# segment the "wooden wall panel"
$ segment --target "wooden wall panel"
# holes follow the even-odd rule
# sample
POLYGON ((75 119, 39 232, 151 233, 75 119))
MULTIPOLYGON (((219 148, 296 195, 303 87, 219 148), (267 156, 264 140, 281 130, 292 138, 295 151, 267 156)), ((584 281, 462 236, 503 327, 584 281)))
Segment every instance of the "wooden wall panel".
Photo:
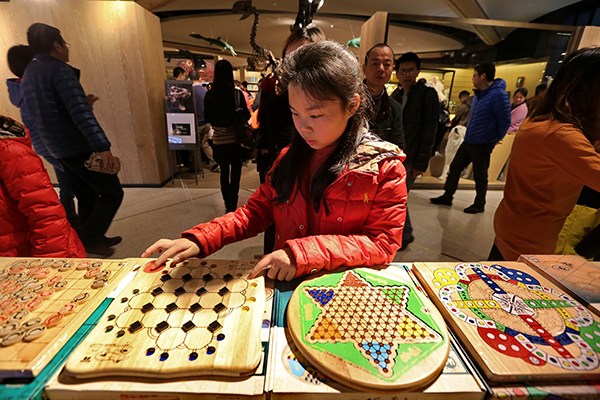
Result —
MULTIPOLYGON (((81 69, 81 83, 87 93, 92 93, 100 97, 94 108, 96 116, 112 143, 112 152, 123 159, 124 165, 120 178, 123 184, 157 185, 169 178, 168 151, 163 94, 164 64, 161 29, 159 19, 135 3, 127 1, 36 0, 13 0, 7 3, 0 3, 0 21, 2 28, 0 39, 0 56, 4 58, 8 48, 15 44, 26 44, 26 30, 33 22, 43 22, 59 28, 71 49, 71 65, 81 69)), ((10 104, 6 90, 0 90, 0 112, 20 119, 18 110, 10 104)), ((0 65, 0 74, 3 78, 12 76, 4 61, 0 65)))

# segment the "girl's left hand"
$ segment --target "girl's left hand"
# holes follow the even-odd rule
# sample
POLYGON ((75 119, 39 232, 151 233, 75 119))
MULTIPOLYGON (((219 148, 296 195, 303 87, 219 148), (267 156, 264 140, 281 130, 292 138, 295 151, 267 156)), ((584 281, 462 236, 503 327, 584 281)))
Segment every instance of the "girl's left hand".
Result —
POLYGON ((285 281, 290 281, 295 278, 297 269, 294 256, 290 248, 285 248, 273 252, 264 256, 257 262, 255 266, 249 274, 248 278, 251 279, 256 277, 265 270, 268 270, 267 275, 270 279, 285 281))

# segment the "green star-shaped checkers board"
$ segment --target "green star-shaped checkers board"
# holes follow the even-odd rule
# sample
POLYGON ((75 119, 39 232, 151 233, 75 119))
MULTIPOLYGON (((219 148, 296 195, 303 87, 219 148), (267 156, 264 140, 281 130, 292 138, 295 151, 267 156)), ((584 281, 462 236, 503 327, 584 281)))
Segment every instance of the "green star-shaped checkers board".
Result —
POLYGON ((415 288, 413 281, 403 268, 389 267, 383 270, 361 268, 317 277, 303 282, 294 291, 287 310, 287 321, 291 336, 301 353, 323 373, 348 386, 359 389, 395 390, 421 387, 433 381, 441 371, 447 359, 449 350, 448 332, 442 317, 429 300, 415 288))

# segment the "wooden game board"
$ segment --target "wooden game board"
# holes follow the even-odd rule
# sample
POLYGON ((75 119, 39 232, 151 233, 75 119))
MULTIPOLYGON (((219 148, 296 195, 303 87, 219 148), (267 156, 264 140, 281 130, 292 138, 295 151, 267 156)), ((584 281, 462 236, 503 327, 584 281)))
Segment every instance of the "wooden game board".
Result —
POLYGON ((600 379, 599 355, 600 351, 600 321, 592 313, 529 266, 515 262, 502 262, 501 264, 477 263, 452 264, 448 263, 416 263, 414 271, 433 300, 443 313, 451 327, 458 336, 489 380, 497 382, 552 380, 558 382, 575 379, 600 379))
POLYGON ((591 262, 577 255, 567 255, 553 254, 551 255, 521 255, 518 260, 538 270, 547 278, 554 283, 570 292, 576 300, 582 303, 598 315, 600 315, 600 263, 591 262))
POLYGON ((251 280, 245 279, 255 261, 199 260, 193 259, 179 264, 155 267, 150 259, 134 279, 111 305, 92 332, 70 356, 64 370, 66 374, 77 378, 120 377, 126 376, 157 379, 168 379, 192 376, 213 375, 242 376, 253 373, 261 359, 261 342, 260 335, 265 299, 264 281, 262 277, 251 280))
POLYGON ((360 389, 393 390, 419 387, 428 384, 436 378, 443 368, 449 353, 448 333, 442 317, 429 301, 416 289, 406 271, 398 269, 392 270, 356 269, 321 276, 301 283, 293 293, 288 306, 287 321, 291 336, 302 355, 322 372, 347 386, 360 389))
POLYGON ((106 297, 130 268, 124 267, 127 263, 122 260, 66 259, 0 258, 0 378, 32 378, 37 375, 106 297))

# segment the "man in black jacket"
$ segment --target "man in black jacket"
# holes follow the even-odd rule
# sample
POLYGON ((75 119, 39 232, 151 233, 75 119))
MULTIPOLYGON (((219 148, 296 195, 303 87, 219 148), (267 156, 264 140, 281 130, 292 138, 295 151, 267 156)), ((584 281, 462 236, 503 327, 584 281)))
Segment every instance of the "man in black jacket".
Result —
POLYGON ((364 83, 368 93, 372 101, 370 105, 369 116, 369 130, 377 135, 382 139, 392 143, 404 150, 405 144, 402 122, 402 110, 400 105, 393 99, 388 96, 385 85, 390 80, 394 64, 394 57, 393 50, 387 45, 382 43, 374 46, 366 53, 363 68, 365 78, 364 83))
MULTIPOLYGON (((436 136, 439 114, 439 103, 437 93, 433 88, 428 87, 423 83, 417 81, 421 66, 420 59, 415 53, 409 52, 401 56, 395 63, 396 73, 399 82, 399 86, 391 95, 401 106, 403 110, 403 126, 404 130, 406 159, 404 163, 407 173, 407 190, 411 189, 417 176, 423 173, 427 170, 436 136)), ((407 208, 406 221, 404 229, 402 249, 405 249, 408 244, 414 241, 413 231, 407 208)))
POLYGON ((25 70, 22 82, 23 99, 32 116, 33 123, 43 143, 51 155, 59 161, 63 167, 78 201, 79 235, 88 253, 104 256, 111 256, 115 251, 110 247, 122 241, 120 237, 107 238, 105 235, 122 201, 123 192, 117 175, 98 172, 88 170, 84 164, 90 157, 92 153, 99 153, 106 170, 112 170, 117 161, 110 151, 111 144, 102 128, 95 117, 90 102, 79 82, 78 75, 79 71, 67 64, 69 60, 69 47, 57 28, 41 23, 35 23, 29 27, 27 34, 29 44, 35 53, 35 57, 25 70))

